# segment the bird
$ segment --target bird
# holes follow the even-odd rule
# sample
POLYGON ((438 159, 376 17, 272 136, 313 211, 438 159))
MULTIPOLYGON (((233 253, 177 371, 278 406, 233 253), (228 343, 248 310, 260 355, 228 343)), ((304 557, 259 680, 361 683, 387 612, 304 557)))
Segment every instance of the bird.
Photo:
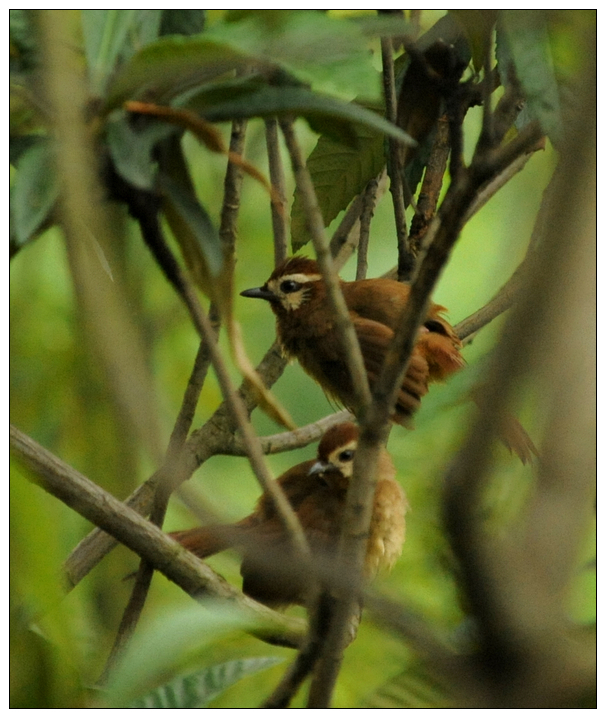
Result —
MULTIPOLYGON (((242 556, 241 571, 244 594, 274 609, 307 602, 311 583, 308 576, 300 570, 288 536, 270 495, 266 491, 260 498, 253 512, 237 523, 204 526, 169 534, 184 547, 202 559, 229 548, 238 549, 242 556)), ((353 471, 353 463, 360 430, 351 422, 343 422, 327 430, 320 441, 316 458, 293 466, 276 480, 299 519, 313 558, 319 565, 335 557, 343 521, 347 491, 353 471)), ((408 505, 403 489, 395 478, 395 469, 389 453, 383 447, 379 456, 376 485, 364 567, 365 580, 372 580, 380 570, 390 570, 401 553, 405 535, 405 515, 408 505)))
MULTIPOLYGON (((296 358, 307 373, 321 385, 327 395, 350 409, 354 409, 354 390, 340 340, 335 331, 335 324, 324 281, 317 262, 302 256, 294 256, 278 265, 264 285, 241 292, 241 296, 267 300, 276 316, 277 335, 284 354, 291 359, 296 358)), ((359 343, 371 391, 378 380, 386 353, 410 293, 410 285, 384 278, 350 281, 341 281, 340 285, 359 343)), ((430 382, 443 380, 464 366, 465 362, 460 352, 462 345, 452 326, 443 318, 444 306, 431 303, 415 343, 404 380, 398 394, 392 421, 405 426, 411 426, 411 416, 417 410, 430 382)))

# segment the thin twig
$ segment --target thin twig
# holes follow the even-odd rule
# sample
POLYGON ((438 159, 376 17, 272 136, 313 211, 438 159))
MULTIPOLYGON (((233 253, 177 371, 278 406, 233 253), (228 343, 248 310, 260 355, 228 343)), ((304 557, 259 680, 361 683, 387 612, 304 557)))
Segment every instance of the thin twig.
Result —
MULTIPOLYGON (((411 252, 407 232, 405 212, 404 191, 402 177, 402 168, 400 146, 396 140, 388 138, 389 155, 387 161, 387 168, 390 179, 390 191, 392 195, 397 242, 398 258, 398 281, 409 281, 414 267, 414 257, 411 252)), ((386 118, 392 123, 396 124, 397 108, 397 99, 396 95, 392 39, 384 36, 381 40, 381 48, 383 72, 383 83, 386 113, 386 118)))
MULTIPOLYGON (((339 225, 332 236, 330 244, 330 250, 334 260, 335 269, 339 271, 357 248, 359 243, 360 227, 360 217, 364 204, 363 196, 360 193, 351 203, 339 225)), ((378 184, 375 204, 383 196, 387 189, 387 171, 384 169, 380 175, 376 178, 378 184)))
POLYGON ((378 183, 376 179, 372 179, 368 183, 363 193, 364 205, 360 220, 360 230, 356 274, 355 280, 361 280, 366 278, 368 267, 367 258, 371 220, 373 216, 376 203, 377 195, 378 183))
POLYGON ((326 285, 328 300, 334 312, 335 328, 343 346, 354 389, 355 414, 359 417, 370 402, 370 391, 358 340, 340 287, 340 281, 334 267, 321 213, 311 178, 295 135, 292 120, 280 120, 280 124, 290 156, 296 183, 305 207, 307 221, 319 265, 326 285))
POLYGON ((423 244, 423 239, 435 214, 443 182, 444 174, 446 170, 450 148, 449 139, 449 124, 446 115, 438 119, 431 153, 426 166, 422 186, 418 196, 416 211, 411 223, 409 241, 412 253, 418 254, 423 244))
POLYGON ((268 160, 270 181, 274 191, 272 195, 271 208, 271 213, 274 243, 274 262, 275 266, 285 260, 288 254, 288 230, 287 217, 286 186, 282 160, 280 152, 278 129, 278 121, 274 118, 270 118, 265 121, 268 160))

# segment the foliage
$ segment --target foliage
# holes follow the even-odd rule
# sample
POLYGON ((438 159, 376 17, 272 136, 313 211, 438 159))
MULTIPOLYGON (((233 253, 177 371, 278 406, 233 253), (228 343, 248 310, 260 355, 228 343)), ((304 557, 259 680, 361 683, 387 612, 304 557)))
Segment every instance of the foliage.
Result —
MULTIPOLYGON (((401 171, 414 193, 434 146, 436 117, 421 108, 405 123, 387 121, 381 91, 380 36, 414 36, 417 18, 296 11, 111 10, 53 11, 10 10, 11 422, 112 494, 124 499, 161 465, 195 358, 198 339, 182 277, 188 275, 221 312, 231 338, 219 339, 225 357, 234 349, 234 317, 242 324, 246 349, 257 362, 275 338, 271 312, 236 295, 240 289, 263 284, 272 267, 270 200, 277 200, 263 179, 268 174, 263 120, 295 118, 326 226, 333 231, 354 198, 383 170, 390 138, 419 150, 401 171), (86 168, 101 188, 97 225, 82 223, 78 230, 99 290, 88 304, 66 218, 62 138, 47 74, 53 50, 51 22, 64 31, 74 87, 84 86, 83 125, 94 166, 86 168), (224 180, 227 160, 245 172, 235 250, 225 231, 224 180), (232 121, 248 121, 245 161, 233 155, 225 139, 232 121), (135 101, 146 105, 140 113, 127 109, 135 101)), ((92 688, 103 671, 132 583, 121 579, 137 567, 137 556, 119 546, 67 595, 60 580, 64 560, 92 527, 74 511, 27 482, 29 471, 17 460, 11 466, 11 703, 12 707, 155 706, 257 707, 272 691, 293 651, 272 645, 260 648, 250 616, 220 608, 203 609, 157 572, 124 671, 104 692, 92 688)), ((420 79, 423 95, 434 93, 440 112, 449 112, 464 92, 475 93, 461 120, 465 163, 482 129, 482 100, 519 92, 527 104, 507 129, 507 141, 538 120, 549 142, 464 228, 433 299, 450 308, 454 324, 484 305, 508 279, 524 257, 541 200, 574 117, 578 46, 595 32, 595 13, 584 11, 460 11, 448 13, 422 13, 419 35, 395 60, 396 84, 410 88, 414 55, 445 38, 453 67, 434 84, 420 79)), ((437 637, 460 652, 473 651, 477 625, 443 517, 442 479, 476 414, 465 397, 485 377, 503 322, 499 319, 479 333, 465 353, 468 368, 445 385, 433 387, 416 418, 414 433, 395 428, 389 446, 411 506, 404 554, 392 574, 379 578, 376 589, 419 616, 437 637)), ((474 700, 474 691, 437 671, 413 642, 366 620, 346 654, 334 697, 334 706, 436 707, 474 700)), ((504 536, 523 519, 537 490, 536 467, 521 465, 502 448, 493 447, 491 476, 477 509, 492 538, 504 536)), ((260 491, 241 456, 213 455, 194 479, 205 506, 230 521, 249 513, 260 491)), ((591 520, 583 528, 567 591, 566 617, 588 632, 595 621, 595 535, 591 520)), ((321 390, 295 365, 287 367, 274 392, 299 426, 307 425, 332 412, 321 390)), ((379 276, 398 263, 392 210, 387 196, 376 206, 369 243, 369 276, 379 276)), ((533 437, 549 438, 540 377, 515 399, 520 416, 533 437)), ((312 251, 300 189, 287 171, 292 250, 312 251)), ((204 427, 221 402, 220 382, 209 371, 190 428, 204 427)), ((314 454, 310 446, 268 458, 275 475, 314 454)), ((165 525, 170 531, 198 521, 177 498, 170 503, 165 525)), ((236 561, 227 553, 208 562, 232 583, 240 585, 236 561)), ((255 411, 251 417, 259 436, 278 432, 271 416, 255 411)), ((240 381, 238 360, 226 367, 232 381, 240 381)), ((341 276, 354 277, 355 262, 347 263, 341 276)), ((291 705, 305 705, 300 693, 291 705)))

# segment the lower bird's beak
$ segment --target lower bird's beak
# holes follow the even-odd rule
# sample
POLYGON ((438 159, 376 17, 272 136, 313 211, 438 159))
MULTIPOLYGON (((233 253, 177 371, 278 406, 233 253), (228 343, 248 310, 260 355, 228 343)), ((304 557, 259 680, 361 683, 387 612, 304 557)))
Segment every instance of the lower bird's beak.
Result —
POLYGON ((309 476, 325 472, 336 467, 332 464, 328 462, 318 461, 314 464, 313 464, 308 473, 309 476))
POLYGON ((250 298, 257 298, 264 299, 268 301, 276 301, 276 296, 270 291, 264 287, 258 287, 242 291, 239 295, 250 298))

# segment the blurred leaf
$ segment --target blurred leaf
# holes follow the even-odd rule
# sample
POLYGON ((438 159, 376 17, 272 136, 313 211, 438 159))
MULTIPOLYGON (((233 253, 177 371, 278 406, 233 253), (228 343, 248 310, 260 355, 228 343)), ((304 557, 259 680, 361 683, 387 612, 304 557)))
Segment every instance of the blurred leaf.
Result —
POLYGON ((10 206, 15 232, 15 239, 19 247, 26 243, 33 236, 50 214, 59 196, 59 188, 56 175, 50 142, 42 139, 33 144, 21 154, 17 164, 17 174, 12 189, 10 200, 10 206))
MULTIPOLYGON (((345 209, 356 195, 363 190, 369 180, 379 174, 385 165, 384 146, 384 138, 382 134, 360 125, 353 125, 357 140, 357 149, 350 148, 325 136, 321 136, 306 163, 313 181, 325 225, 329 225, 339 212, 345 209)), ((291 217, 292 248, 295 253, 310 240, 306 225, 306 215, 297 189, 295 189, 291 217)))
POLYGON ((176 128, 168 124, 160 122, 147 122, 145 126, 140 129, 133 128, 129 118, 121 112, 107 123, 107 140, 108 148, 116 170, 128 182, 141 189, 152 189, 157 173, 157 161, 152 154, 157 143, 171 134, 178 132, 176 128))
POLYGON ((166 9, 162 11, 162 15, 159 34, 162 36, 175 34, 188 36, 202 32, 204 29, 206 15, 206 11, 202 9, 166 9))
POLYGON ((347 20, 334 18, 316 11, 290 11, 278 10, 252 13, 239 21, 215 26, 209 32, 210 36, 248 55, 252 59, 277 65, 300 80, 324 91, 346 97, 361 96, 375 100, 380 97, 380 81, 372 63, 365 39, 357 25, 347 20))
POLYGON ((348 21, 357 26, 366 37, 403 36, 409 35, 412 39, 416 30, 411 23, 400 16, 379 15, 375 16, 353 17, 348 21))
POLYGON ((111 706, 122 707, 129 704, 138 696, 145 695, 157 684, 176 674, 206 646, 219 637, 233 631, 252 628, 250 617, 223 602, 208 602, 203 605, 193 605, 183 608, 166 610, 153 624, 143 628, 133 638, 107 684, 106 702, 111 706))
POLYGON ((545 132, 556 146, 561 142, 563 135, 563 127, 558 86, 553 67, 545 14, 539 11, 501 11, 497 25, 497 41, 496 52, 501 74, 502 81, 506 83, 509 69, 513 67, 525 94, 529 110, 532 116, 538 120, 545 132))
POLYGON ((374 68, 362 34, 354 24, 338 20, 316 12, 294 11, 258 12, 237 22, 216 25, 202 35, 189 38, 178 36, 164 37, 139 51, 118 74, 111 85, 108 102, 111 109, 125 100, 138 98, 145 94, 145 99, 165 104, 180 93, 214 79, 227 72, 239 69, 271 71, 272 75, 278 70, 294 76, 300 82, 311 83, 336 94, 358 95, 376 99, 379 94, 379 77, 374 68))
POLYGON ((190 272, 200 288, 209 296, 211 289, 212 279, 220 274, 223 267, 224 257, 219 235, 208 214, 193 193, 187 190, 183 184, 177 184, 168 174, 160 173, 159 184, 163 194, 163 208, 174 235, 178 242, 190 272))
POLYGON ((9 66, 11 74, 17 72, 26 72, 35 68, 38 63, 37 41, 33 19, 33 13, 32 9, 9 9, 9 31, 10 45, 9 66))
POLYGON ((180 36, 166 36, 147 46, 133 56, 118 72, 109 85, 107 104, 110 110, 120 105, 126 100, 143 97, 159 102, 166 103, 189 88, 198 86, 234 69, 243 68, 248 60, 245 55, 219 42, 214 41, 206 35, 188 37, 180 36))
POLYGON ((251 83, 237 85, 236 97, 228 97, 229 87, 215 87, 208 93, 203 90, 188 97, 187 106, 200 112, 208 121, 217 122, 243 118, 272 116, 286 114, 304 117, 310 124, 321 121, 335 125, 335 133, 339 140, 343 135, 338 131, 339 123, 364 125, 368 129, 380 132, 399 140, 406 145, 414 145, 414 140, 404 132, 378 114, 356 103, 342 101, 332 97, 314 92, 304 87, 259 85, 251 83))
POLYGON ((486 55, 489 50, 492 36, 492 32, 497 18, 497 10, 466 10, 458 9, 449 11, 463 27, 468 38, 471 50, 474 68, 479 73, 483 68, 486 55))
POLYGON ((9 138, 9 163, 16 167, 19 159, 24 153, 28 149, 41 140, 40 136, 36 135, 11 135, 9 138))
POLYGON ((239 154, 230 152, 219 129, 193 112, 175 108, 140 102, 127 102, 124 107, 131 112, 147 114, 160 119, 167 123, 190 130, 207 148, 213 152, 227 155, 230 161, 261 183, 271 193, 271 188, 270 184, 260 171, 244 159, 239 154))
POLYGON ((133 701, 130 707, 135 708, 191 708, 204 707, 228 688, 245 677, 256 673, 282 662, 283 659, 275 657, 261 657, 257 658, 235 660, 209 667, 194 674, 182 677, 160 687, 143 697, 133 701))
POLYGON ((374 708, 447 708, 456 706, 455 696, 452 695, 452 690, 445 679, 433 668, 418 659, 410 665, 405 672, 391 679, 378 689, 375 694, 366 700, 366 706, 374 708))
POLYGON ((119 62, 128 59, 134 52, 157 38, 161 19, 161 10, 136 10, 99 9, 95 10, 82 10, 82 24, 85 49, 92 93, 103 97, 109 77, 114 73, 119 62))

